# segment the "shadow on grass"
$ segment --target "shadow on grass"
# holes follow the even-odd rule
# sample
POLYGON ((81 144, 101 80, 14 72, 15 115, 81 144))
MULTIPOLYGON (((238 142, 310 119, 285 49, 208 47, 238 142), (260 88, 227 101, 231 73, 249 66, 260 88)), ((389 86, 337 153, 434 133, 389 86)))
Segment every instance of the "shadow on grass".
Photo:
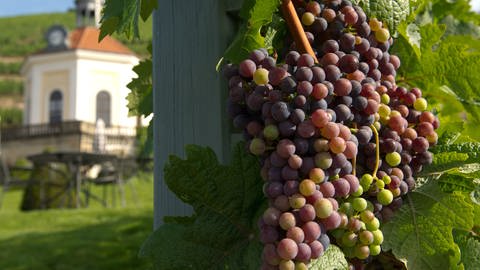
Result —
POLYGON ((141 215, 115 217, 106 221, 69 230, 65 227, 65 230, 45 232, 35 232, 23 234, 1 239, 0 244, 0 269, 11 270, 78 270, 82 269, 95 270, 106 270, 113 269, 117 270, 140 269, 153 269, 147 260, 138 258, 138 252, 141 245, 151 232, 152 228, 152 214, 146 213, 141 215))

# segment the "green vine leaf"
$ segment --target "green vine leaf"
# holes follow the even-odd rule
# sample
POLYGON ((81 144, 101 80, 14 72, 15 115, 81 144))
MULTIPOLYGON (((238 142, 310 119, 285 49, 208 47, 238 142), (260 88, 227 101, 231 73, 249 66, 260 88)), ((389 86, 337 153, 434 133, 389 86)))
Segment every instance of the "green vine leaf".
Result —
POLYGON ((131 81, 127 86, 131 90, 126 98, 128 102, 127 106, 129 110, 129 116, 149 116, 153 111, 153 96, 152 73, 152 59, 146 59, 142 61, 132 69, 138 76, 131 81))
POLYGON ((468 155, 468 158, 463 162, 466 163, 480 163, 480 143, 478 142, 465 142, 463 143, 458 143, 447 145, 439 145, 432 149, 432 152, 438 155, 440 153, 451 152, 462 153, 468 155))
POLYGON ((110 35, 116 32, 125 35, 128 39, 132 38, 139 38, 139 32, 138 25, 139 15, 145 22, 157 6, 157 0, 106 0, 103 10, 103 15, 101 21, 99 40, 100 42, 106 35, 110 35))
POLYGON ((239 29, 235 38, 224 54, 224 59, 238 64, 241 60, 245 59, 252 50, 265 47, 265 37, 261 35, 262 27, 272 22, 272 16, 277 9, 280 3, 280 0, 245 0, 242 8, 240 12, 240 16, 245 22, 239 29))
POLYGON ((143 21, 146 21, 157 7, 158 5, 158 1, 156 0, 142 0, 141 5, 140 11, 140 15, 143 21))
POLYGON ((415 55, 418 59, 421 55, 420 45, 421 41, 421 36, 419 32, 419 28, 417 24, 413 23, 408 24, 406 23, 402 23, 398 26, 397 31, 401 38, 403 38, 410 47, 406 48, 408 49, 412 49, 415 54, 415 55))
POLYGON ((349 269, 348 263, 345 259, 344 254, 340 248, 334 245, 330 245, 323 255, 317 259, 312 261, 309 265, 309 270, 344 270, 349 269))
POLYGON ((469 270, 480 269, 480 243, 479 239, 472 236, 468 233, 463 231, 459 231, 455 230, 454 233, 454 238, 455 242, 459 247, 461 254, 461 261, 463 262, 465 270, 469 270))
POLYGON ((472 230, 474 232, 478 235, 480 234, 480 202, 476 201, 475 203, 475 200, 473 205, 474 207, 474 226, 472 230))
POLYGON ((460 262, 460 252, 452 237, 452 229, 470 230, 473 226, 474 210, 470 199, 459 193, 444 193, 435 181, 430 181, 405 197, 403 205, 392 220, 384 225, 382 229, 385 235, 384 250, 391 250, 396 257, 405 262, 408 269, 416 270, 441 269, 458 269, 460 262))
POLYGON ((259 269, 262 246, 256 235, 257 218, 265 206, 262 191, 263 182, 259 174, 260 167, 256 157, 246 154, 242 143, 235 147, 232 164, 228 166, 219 164, 214 152, 209 148, 191 145, 186 146, 186 160, 172 155, 169 162, 165 167, 165 181, 169 188, 179 198, 193 207, 195 214, 191 219, 169 217, 166 223, 153 233, 143 246, 141 254, 153 259, 156 269, 259 269))
POLYGON ((434 172, 441 172, 449 170, 457 167, 462 166, 469 157, 469 155, 465 153, 449 152, 439 152, 434 155, 432 164, 428 166, 422 171, 422 175, 434 172))
POLYGON ((474 180, 473 178, 469 178, 468 176, 461 173, 457 171, 449 172, 442 175, 438 178, 439 185, 444 192, 452 192, 457 191, 465 193, 470 193, 477 189, 479 186, 474 180))
POLYGON ((370 18, 376 18, 387 24, 387 25, 392 33, 396 32, 397 27, 399 23, 406 19, 409 14, 410 10, 410 0, 356 0, 351 2, 361 6, 370 18))
POLYGON ((463 130, 465 125, 464 122, 452 122, 447 125, 448 126, 444 126, 442 125, 437 131, 437 132, 440 136, 438 140, 438 145, 448 145, 452 144, 458 140, 462 134, 459 130, 463 130))
MULTIPOLYGON (((475 39, 470 36, 446 35, 446 26, 434 23, 430 23, 424 25, 418 26, 418 32, 421 36, 420 41, 420 54, 408 54, 407 52, 416 47, 406 38, 402 36, 395 41, 393 49, 395 52, 402 56, 402 64, 398 73, 399 77, 398 82, 423 89, 426 95, 440 101, 445 101, 445 96, 449 99, 455 98, 461 103, 466 111, 476 120, 480 119, 480 94, 477 90, 477 86, 480 82, 480 52, 477 39, 475 39)), ((440 113, 448 116, 451 112, 442 109, 440 113)))

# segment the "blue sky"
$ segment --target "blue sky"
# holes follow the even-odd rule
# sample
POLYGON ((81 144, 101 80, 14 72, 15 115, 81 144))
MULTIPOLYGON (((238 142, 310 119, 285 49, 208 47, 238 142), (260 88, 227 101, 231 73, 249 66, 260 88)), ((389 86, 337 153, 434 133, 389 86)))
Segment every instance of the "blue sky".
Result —
MULTIPOLYGON (((70 8, 74 7, 74 0, 0 0, 0 17, 13 16, 26 14, 39 13, 59 12, 63 12, 70 8)), ((470 0, 473 7, 473 10, 480 11, 480 0, 470 0)))
POLYGON ((74 8, 74 0, 0 0, 0 17, 14 16, 27 14, 40 13, 61 12, 65 12, 70 8, 74 8))

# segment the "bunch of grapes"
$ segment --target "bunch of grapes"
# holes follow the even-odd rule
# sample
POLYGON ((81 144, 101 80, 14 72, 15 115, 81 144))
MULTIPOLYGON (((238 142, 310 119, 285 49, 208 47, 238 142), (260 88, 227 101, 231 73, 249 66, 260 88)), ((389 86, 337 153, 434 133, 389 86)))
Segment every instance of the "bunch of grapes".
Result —
POLYGON ((414 175, 422 170, 422 166, 432 162, 432 154, 427 150, 437 142, 438 119, 427 108, 427 102, 418 88, 407 89, 396 84, 395 76, 401 60, 388 52, 392 39, 387 28, 376 18, 368 19, 362 9, 347 0, 330 0, 323 2, 318 1, 300 2, 296 9, 316 58, 298 52, 294 42, 288 42, 286 51, 276 59, 264 49, 255 50, 238 65, 228 64, 222 70, 229 84, 228 111, 236 128, 243 130, 249 152, 260 157, 262 165, 261 174, 265 182, 263 191, 270 204, 259 221, 260 239, 264 245, 262 269, 307 269, 311 259, 319 258, 332 242, 340 246, 348 258, 365 260, 380 253, 383 235, 380 229, 381 222, 387 221, 402 204, 402 196, 415 187, 414 175))

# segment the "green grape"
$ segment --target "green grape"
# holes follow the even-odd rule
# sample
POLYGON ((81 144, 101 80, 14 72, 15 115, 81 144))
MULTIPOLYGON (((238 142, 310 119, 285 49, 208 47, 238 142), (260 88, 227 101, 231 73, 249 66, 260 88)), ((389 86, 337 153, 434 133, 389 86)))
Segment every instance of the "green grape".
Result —
POLYGON ((259 138, 253 138, 251 142, 249 148, 250 152, 255 155, 261 155, 265 152, 266 148, 265 144, 263 140, 259 138))
POLYGON ((367 201, 363 198, 354 198, 352 203, 353 207, 356 211, 360 212, 365 210, 367 206, 367 201))
POLYGON ((295 265, 295 270, 308 270, 308 266, 305 263, 301 262, 296 262, 295 265))
POLYGON ((382 177, 382 181, 387 185, 391 183, 391 179, 390 176, 386 175, 382 177))
POLYGON ((368 190, 373 181, 373 176, 369 174, 364 174, 360 180, 360 183, 364 190, 368 190))
POLYGON ((379 191, 377 195, 377 201, 383 205, 388 205, 392 202, 393 198, 393 195, 391 191, 387 189, 382 189, 384 190, 379 191))
POLYGON ((332 164, 332 157, 330 153, 328 152, 320 152, 316 154, 314 160, 315 158, 315 165, 320 168, 323 169, 328 169, 332 164))
POLYGON ((301 20, 304 25, 307 26, 308 26, 312 25, 315 20, 315 15, 310 12, 305 12, 302 16, 301 20))
POLYGON ((319 168, 313 168, 309 173, 309 178, 314 182, 317 184, 322 183, 325 178, 325 174, 323 170, 319 168))
POLYGON ((390 114, 390 117, 400 116, 401 118, 401 113, 400 112, 396 110, 392 110, 390 114))
POLYGON ((363 187, 360 185, 357 190, 358 191, 356 191, 350 195, 353 195, 351 196, 357 197, 361 196, 363 193, 363 187))
POLYGON ((380 116, 381 117, 385 118, 389 116, 391 112, 391 110, 389 106, 382 104, 379 106, 378 113, 380 116))
POLYGON ((343 234, 341 243, 345 246, 347 247, 351 247, 355 246, 358 240, 358 235, 353 232, 345 232, 347 233, 343 234))
POLYGON ((381 103, 385 104, 389 104, 390 102, 390 96, 387 94, 382 94, 381 97, 381 103))
POLYGON ((374 213, 373 212, 369 210, 366 210, 360 213, 360 218, 363 222, 368 223, 372 221, 375 217, 374 213))
POLYGON ((372 202, 368 201, 367 202, 367 206, 366 210, 373 212, 374 210, 374 206, 372 202))
POLYGON ((268 83, 269 82, 268 77, 268 70, 267 70, 263 68, 259 68, 254 72, 253 77, 254 82, 258 85, 264 85, 268 83))
POLYGON ((270 124, 271 125, 268 125, 264 128, 263 133, 264 137, 268 140, 275 140, 277 139, 279 135, 279 131, 276 125, 270 124))
POLYGON ((426 99, 422 98, 417 98, 419 99, 416 99, 413 105, 414 105, 414 109, 420 111, 425 111, 427 108, 428 103, 427 103, 426 99))
POLYGON ((305 205, 306 201, 305 197, 303 195, 299 194, 295 194, 291 196, 290 195, 289 200, 290 206, 294 209, 299 209, 303 207, 305 205))
POLYGON ((382 43, 383 43, 387 42, 390 37, 390 35, 389 30, 385 28, 382 28, 377 31, 375 31, 375 36, 376 40, 382 43))
POLYGON ((380 245, 382 244, 384 239, 383 232, 380 230, 374 230, 373 232, 372 230, 373 238, 373 244, 376 245, 380 245))
POLYGON ((366 229, 370 231, 374 231, 378 229, 380 225, 380 224, 379 220, 375 217, 371 220, 372 221, 366 222, 365 221, 366 229))
POLYGON ((396 152, 394 152, 386 154, 385 159, 390 166, 394 167, 400 164, 401 160, 401 156, 400 154, 396 152))
POLYGON ((348 216, 352 216, 354 213, 354 209, 352 205, 353 204, 349 202, 345 202, 341 204, 338 211, 344 213, 348 216))
POLYGON ((359 222, 361 230, 366 230, 366 223, 362 221, 359 220, 359 222))
POLYGON ((359 239, 362 244, 369 245, 373 243, 374 237, 372 233, 372 232, 366 230, 359 233, 359 239))
POLYGON ((356 245, 354 251, 355 257, 359 258, 360 259, 367 259, 370 254, 370 250, 368 246, 362 245, 356 245))
POLYGON ((316 213, 317 217, 321 218, 325 218, 329 217, 332 214, 333 210, 333 206, 329 199, 323 198, 322 198, 316 201, 314 206, 316 213))
POLYGON ((378 180, 376 181, 376 185, 379 189, 383 189, 385 185, 386 184, 382 181, 384 180, 378 180))
POLYGON ((369 247, 370 251, 370 255, 375 256, 380 254, 381 250, 381 246, 379 245, 370 245, 369 247))
POLYGON ((295 265, 293 261, 291 260, 282 260, 279 265, 279 269, 282 270, 295 270, 295 265))

